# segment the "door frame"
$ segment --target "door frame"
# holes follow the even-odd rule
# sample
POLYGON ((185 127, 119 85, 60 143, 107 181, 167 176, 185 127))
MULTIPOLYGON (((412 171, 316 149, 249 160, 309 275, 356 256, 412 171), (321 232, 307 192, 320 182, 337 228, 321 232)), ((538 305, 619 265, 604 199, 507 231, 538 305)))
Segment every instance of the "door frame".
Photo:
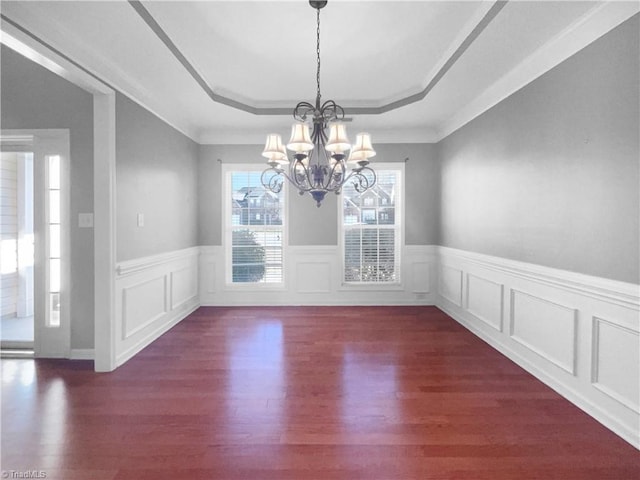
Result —
POLYGON ((71 225, 70 210, 69 129, 2 129, 0 133, 0 148, 3 152, 20 151, 29 151, 33 153, 33 222, 34 244, 33 314, 34 328, 33 349, 35 357, 54 358, 69 358, 71 350, 71 304, 69 296, 71 291, 70 246, 71 225), (60 326, 52 326, 50 321, 49 296, 50 269, 49 250, 51 242, 49 231, 49 215, 50 209, 48 180, 49 176, 49 159, 53 156, 60 156, 60 223, 61 227, 60 248, 61 267, 60 272, 60 326))
POLYGON ((0 146, 3 151, 29 151, 33 153, 33 195, 34 267, 34 336, 33 347, 35 357, 52 358, 70 358, 70 321, 71 317, 70 286, 70 230, 71 226, 70 207, 70 135, 68 129, 2 129, 0 133, 0 146), (50 269, 49 254, 50 248, 49 219, 50 206, 49 197, 49 159, 53 156, 60 156, 60 221, 61 229, 60 248, 61 252, 60 289, 60 326, 51 326, 50 311, 48 304, 50 287, 50 269))
POLYGON ((0 21, 0 42, 29 59, 85 90, 93 95, 94 157, 94 269, 95 275, 94 320, 94 370, 99 371, 111 371, 116 368, 115 347, 115 284, 116 262, 115 188, 116 184, 115 167, 115 102, 116 90, 80 65, 64 55, 37 36, 37 32, 30 32, 3 17, 0 21))

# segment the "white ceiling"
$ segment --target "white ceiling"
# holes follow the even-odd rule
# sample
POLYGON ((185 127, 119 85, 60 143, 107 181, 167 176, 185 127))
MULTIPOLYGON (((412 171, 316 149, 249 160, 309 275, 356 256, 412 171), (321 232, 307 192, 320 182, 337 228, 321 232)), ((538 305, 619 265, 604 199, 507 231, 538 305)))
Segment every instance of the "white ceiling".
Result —
MULTIPOLYGON (((113 1, 86 1, 2 2, 3 23, 22 28, 118 90, 125 93, 200 143, 260 143, 270 130, 286 135, 295 103, 302 100, 314 102, 316 86, 315 13, 306 1, 145 1, 139 2, 113 1)), ((321 12, 321 81, 323 100, 334 99, 345 108, 352 123, 349 127, 352 137, 359 130, 369 130, 377 142, 412 141, 422 142, 440 139, 639 11, 638 2, 523 1, 353 1, 331 0, 321 12)))

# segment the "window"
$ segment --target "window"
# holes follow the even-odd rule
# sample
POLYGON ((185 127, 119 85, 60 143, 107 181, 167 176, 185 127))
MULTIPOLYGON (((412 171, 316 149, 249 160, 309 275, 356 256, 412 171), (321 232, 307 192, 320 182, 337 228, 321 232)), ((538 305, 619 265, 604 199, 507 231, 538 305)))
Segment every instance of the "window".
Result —
POLYGON ((61 164, 60 166, 61 159, 59 155, 49 156, 48 174, 49 216, 48 214, 49 234, 49 250, 48 254, 49 266, 49 305, 46 324, 51 327, 60 327, 60 314, 61 270, 61 164))
POLYGON ((226 168, 225 211, 225 238, 227 261, 227 282, 231 284, 282 284, 284 275, 283 262, 285 196, 283 190, 278 195, 264 188, 261 183, 262 168, 251 165, 242 166, 234 165, 226 168))
POLYGON ((402 193, 403 165, 384 164, 376 164, 377 183, 374 187, 360 194, 356 190, 351 182, 347 182, 342 191, 341 217, 341 231, 343 250, 343 281, 348 284, 387 283, 400 283, 400 257, 402 234, 402 193))

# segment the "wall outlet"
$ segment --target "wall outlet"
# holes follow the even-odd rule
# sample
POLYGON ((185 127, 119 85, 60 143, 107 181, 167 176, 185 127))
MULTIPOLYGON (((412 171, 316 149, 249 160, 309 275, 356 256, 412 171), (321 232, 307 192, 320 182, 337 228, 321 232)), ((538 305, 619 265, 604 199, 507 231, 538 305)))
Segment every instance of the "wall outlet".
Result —
POLYGON ((140 227, 144 227, 144 214, 142 213, 138 213, 137 216, 137 226, 140 227))

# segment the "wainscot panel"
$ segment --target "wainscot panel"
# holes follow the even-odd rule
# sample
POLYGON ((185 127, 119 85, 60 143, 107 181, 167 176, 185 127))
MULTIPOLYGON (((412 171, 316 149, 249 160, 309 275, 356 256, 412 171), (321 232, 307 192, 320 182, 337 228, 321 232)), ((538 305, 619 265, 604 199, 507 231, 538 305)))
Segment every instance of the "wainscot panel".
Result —
POLYGON ((122 262, 117 265, 116 288, 116 362, 118 366, 122 364, 192 312, 199 306, 198 283, 198 246, 188 249, 122 262))
POLYGON ((478 275, 467 274, 466 289, 466 296, 465 300, 466 308, 471 314, 501 332, 503 328, 503 305, 504 285, 493 281, 478 275))
POLYGON ((619 372, 636 371, 640 360, 640 336, 637 329, 629 328, 601 318, 593 317, 593 366, 592 379, 594 387, 640 414, 640 374, 628 378, 619 372))
POLYGON ((577 310, 553 303, 543 298, 516 290, 511 288, 511 313, 510 334, 513 339, 534 352, 573 375, 575 370, 575 325, 577 310))
POLYGON ((636 447, 640 449, 640 406, 640 345, 640 286, 444 247, 438 247, 439 289, 435 304, 466 327, 636 447), (461 304, 458 291, 465 292, 465 301, 461 304), (508 326, 503 326, 503 319, 508 319, 508 326))
POLYGON ((453 304, 457 306, 461 306, 462 292, 462 270, 458 269, 446 264, 440 264, 438 290, 439 295, 446 299, 453 304))
POLYGON ((341 251, 339 246, 303 246, 287 247, 285 257, 285 283, 276 287, 244 285, 230 285, 226 282, 225 273, 226 269, 223 246, 202 246, 200 252, 200 303, 205 306, 262 305, 433 305, 435 296, 430 284, 432 278, 436 278, 435 246, 406 246, 403 250, 402 260, 400 268, 401 278, 400 283, 389 285, 349 285, 342 282, 341 269, 341 251))

